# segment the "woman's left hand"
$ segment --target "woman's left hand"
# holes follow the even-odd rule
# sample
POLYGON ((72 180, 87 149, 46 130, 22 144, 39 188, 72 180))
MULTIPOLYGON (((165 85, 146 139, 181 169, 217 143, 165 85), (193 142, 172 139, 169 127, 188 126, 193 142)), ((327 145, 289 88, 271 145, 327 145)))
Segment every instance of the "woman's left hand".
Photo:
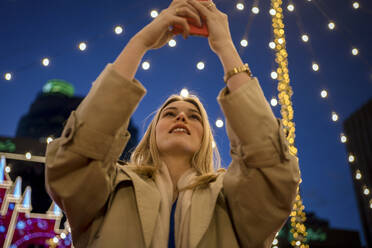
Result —
POLYGON ((228 20, 228 16, 224 13, 217 9, 215 4, 208 8, 212 1, 187 0, 193 6, 198 10, 201 17, 206 21, 208 29, 209 35, 208 39, 210 47, 217 55, 222 51, 224 47, 228 46, 233 44, 230 32, 228 20))

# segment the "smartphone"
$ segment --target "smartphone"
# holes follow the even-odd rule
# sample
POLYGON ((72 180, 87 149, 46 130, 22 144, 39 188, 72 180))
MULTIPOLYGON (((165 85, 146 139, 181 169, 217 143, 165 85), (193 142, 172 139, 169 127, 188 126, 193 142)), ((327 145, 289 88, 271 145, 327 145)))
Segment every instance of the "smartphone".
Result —
MULTIPOLYGON (((207 29, 206 21, 201 18, 202 23, 202 27, 199 27, 195 20, 191 18, 187 17, 186 18, 190 28, 190 35, 207 37, 209 36, 208 27, 207 29)), ((182 35, 183 31, 183 26, 179 25, 180 24, 176 24, 174 25, 173 26, 172 33, 174 33, 176 35, 181 33, 182 35)), ((197 0, 200 1, 209 1, 207 0, 197 0)))

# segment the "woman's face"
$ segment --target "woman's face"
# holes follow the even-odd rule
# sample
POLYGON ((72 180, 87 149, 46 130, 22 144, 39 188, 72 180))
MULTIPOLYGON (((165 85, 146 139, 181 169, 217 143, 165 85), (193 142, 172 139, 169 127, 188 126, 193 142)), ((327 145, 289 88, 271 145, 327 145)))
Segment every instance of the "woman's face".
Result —
POLYGON ((167 105, 160 114, 160 117, 156 127, 156 142, 160 155, 169 154, 177 155, 178 154, 189 155, 191 158, 195 152, 199 150, 203 135, 203 127, 201 114, 195 105, 189 102, 183 101, 176 101, 167 105))

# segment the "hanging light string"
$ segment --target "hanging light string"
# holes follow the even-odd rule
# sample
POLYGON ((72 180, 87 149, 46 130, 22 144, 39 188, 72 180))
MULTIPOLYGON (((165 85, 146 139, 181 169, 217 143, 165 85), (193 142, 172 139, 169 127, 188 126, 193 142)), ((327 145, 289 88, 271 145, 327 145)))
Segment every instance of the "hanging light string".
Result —
MULTIPOLYGON (((311 40, 314 38, 308 34, 305 30, 301 17, 299 10, 300 9, 297 9, 295 14, 296 18, 296 24, 298 28, 301 39, 304 43, 306 43, 305 47, 309 52, 311 54, 312 60, 312 70, 318 74, 320 78, 321 79, 316 81, 321 82, 327 82, 327 80, 323 77, 323 73, 321 73, 322 69, 321 69, 319 64, 319 60, 315 54, 312 44, 311 40), (303 35, 306 35, 306 38, 304 39, 303 35)), ((323 98, 327 98, 327 102, 329 106, 330 112, 330 116, 331 120, 336 121, 340 119, 335 117, 337 114, 335 111, 335 106, 333 103, 333 98, 329 97, 329 95, 328 91, 324 88, 323 87, 320 91, 320 96, 323 98)))
MULTIPOLYGON (((297 149, 295 146, 295 124, 293 121, 294 113, 291 98, 293 92, 290 83, 288 65, 285 35, 283 17, 282 0, 271 0, 271 6, 275 11, 275 15, 272 15, 272 22, 274 37, 276 56, 275 60, 278 66, 277 71, 278 89, 279 93, 278 96, 281 107, 281 112, 284 129, 289 145, 289 152, 297 158, 297 149)), ((306 243, 306 235, 307 237, 306 228, 303 222, 306 220, 306 216, 300 194, 300 187, 298 187, 294 205, 291 214, 291 228, 290 232, 293 238, 291 245, 294 247, 305 248, 309 247, 306 243)), ((302 182, 301 178, 300 184, 302 182)))
MULTIPOLYGON (((255 0, 252 5, 252 7, 250 11, 249 12, 247 24, 246 24, 244 32, 243 39, 247 40, 249 44, 249 38, 248 40, 250 29, 251 31, 251 26, 253 22, 253 20, 256 14, 253 12, 253 8, 259 8, 259 1, 257 0, 255 0)), ((241 45, 238 49, 238 53, 240 54, 244 51, 243 50, 245 47, 241 45)), ((242 42, 241 43, 242 45, 242 42)))
MULTIPOLYGON (((365 196, 365 201, 369 208, 372 209, 372 199, 370 196, 370 188, 365 181, 362 173, 356 165, 355 168, 352 167, 351 169, 353 176, 353 180, 356 180, 355 184, 360 186, 360 194, 365 196)), ((355 37, 351 30, 344 25, 338 25, 336 30, 340 30, 343 38, 345 42, 349 43, 350 47, 352 47, 351 42, 348 38, 351 37, 355 37), (344 29, 348 34, 343 33, 344 29)), ((371 67, 370 63, 368 61, 364 56, 360 54, 358 48, 353 48, 350 53, 355 56, 358 55, 361 60, 367 65, 371 67)), ((330 109, 334 110, 335 108, 332 98, 328 96, 328 91, 327 93, 324 89, 321 91, 321 95, 323 98, 327 98, 327 102, 330 106, 330 109)), ((320 4, 326 4, 322 2, 318 3, 314 0, 314 4, 327 20, 330 20, 329 16, 326 13, 320 6, 320 4)), ((296 13, 297 18, 297 22, 296 22, 301 33, 305 33, 304 30, 299 13, 296 13)), ((348 163, 352 166, 358 164, 355 162, 356 158, 353 154, 348 154, 348 163)), ((335 111, 331 111, 331 119, 335 122, 340 120, 339 115, 335 111)), ((315 57, 315 53, 310 41, 309 41, 307 46, 314 59, 315 57)), ((348 138, 342 133, 340 135, 340 142, 344 143, 348 142, 348 138)), ((322 73, 319 73, 319 77, 321 78, 320 82, 326 82, 322 73)), ((353 3, 354 9, 356 6, 356 2, 358 7, 360 9, 358 1, 353 3)))
MULTIPOLYGON (((348 27, 348 26, 341 22, 342 19, 348 19, 346 18, 337 18, 337 22, 336 23, 336 18, 330 18, 330 16, 326 13, 325 8, 329 13, 331 9, 332 8, 328 8, 325 4, 327 4, 323 1, 316 1, 314 0, 313 3, 314 5, 325 18, 328 22, 328 27, 330 30, 334 30, 336 28, 339 33, 343 39, 348 44, 350 48, 349 53, 350 53, 355 56, 358 56, 364 64, 368 66, 370 71, 372 70, 372 66, 369 60, 363 55, 365 54, 360 53, 360 49, 363 45, 357 45, 358 42, 352 41, 351 39, 358 36, 353 33, 352 29, 348 27)), ((350 6, 357 10, 362 9, 359 4, 360 3, 356 1, 350 6), (358 7, 356 9, 355 7, 356 3, 358 7)), ((363 50, 368 50, 369 48, 365 49, 363 50)))

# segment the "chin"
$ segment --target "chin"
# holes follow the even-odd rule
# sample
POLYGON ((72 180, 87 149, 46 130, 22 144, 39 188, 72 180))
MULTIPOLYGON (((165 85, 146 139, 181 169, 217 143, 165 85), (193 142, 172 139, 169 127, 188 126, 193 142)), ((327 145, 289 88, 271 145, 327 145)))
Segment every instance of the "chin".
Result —
POLYGON ((189 144, 186 143, 181 141, 170 141, 170 140, 166 143, 168 144, 161 144, 163 145, 158 144, 158 147, 159 151, 162 151, 169 154, 182 152, 187 153, 191 153, 191 154, 195 153, 197 149, 196 149, 189 144))

